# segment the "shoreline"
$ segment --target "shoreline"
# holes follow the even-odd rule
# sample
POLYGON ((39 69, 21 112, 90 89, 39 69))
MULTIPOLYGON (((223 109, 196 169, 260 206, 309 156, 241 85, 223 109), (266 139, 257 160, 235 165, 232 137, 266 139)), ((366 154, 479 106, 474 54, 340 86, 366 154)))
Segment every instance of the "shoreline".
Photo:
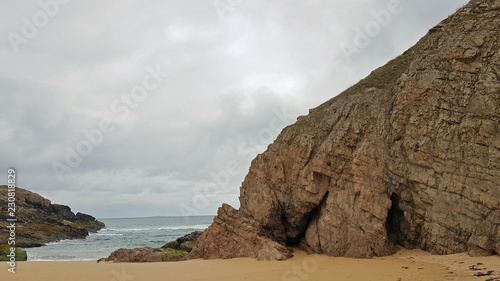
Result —
POLYGON ((56 262, 46 261, 17 262, 16 274, 8 273, 6 264, 0 268, 0 279, 5 280, 35 280, 39 281, 48 280, 71 280, 76 281, 85 280, 128 281, 137 280, 174 280, 185 281, 206 280, 231 281, 235 280, 284 281, 313 280, 369 280, 373 281, 400 280, 479 280, 500 280, 500 256, 478 257, 470 257, 466 253, 443 256, 438 256, 419 250, 411 250, 401 249, 395 255, 370 259, 359 259, 328 257, 321 255, 309 255, 301 251, 295 251, 293 258, 283 261, 258 261, 254 259, 244 258, 225 260, 194 260, 175 262, 153 263, 102 263, 83 261, 60 261, 56 262), (479 277, 473 276, 479 272, 486 273, 493 270, 493 275, 479 277))

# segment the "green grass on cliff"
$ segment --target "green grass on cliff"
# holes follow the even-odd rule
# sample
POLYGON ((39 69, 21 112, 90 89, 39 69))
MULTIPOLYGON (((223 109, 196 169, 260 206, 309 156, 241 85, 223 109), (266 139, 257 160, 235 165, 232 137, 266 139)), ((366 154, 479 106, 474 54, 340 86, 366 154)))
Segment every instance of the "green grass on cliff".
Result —
POLYGON ((375 70, 368 76, 360 81, 349 90, 354 90, 356 91, 374 87, 378 89, 387 90, 395 86, 401 75, 407 71, 412 61, 414 61, 417 56, 426 50, 436 48, 441 36, 440 30, 435 32, 430 32, 420 40, 417 44, 383 66, 375 70))
MULTIPOLYGON (((420 39, 419 42, 402 54, 391 60, 384 65, 374 70, 366 77, 337 96, 320 106, 328 106, 337 99, 357 93, 364 92, 370 88, 375 88, 384 91, 389 91, 396 86, 399 78, 406 72, 407 72, 412 62, 427 51, 437 48, 442 35, 442 30, 436 29, 420 39)), ((297 124, 306 119, 299 117, 297 124)), ((448 19, 442 22, 446 24, 450 21, 448 19)))
POLYGON ((409 65, 413 60, 417 53, 411 49, 394 59, 390 61, 384 66, 379 68, 374 71, 367 77, 362 80, 352 87, 353 90, 367 89, 368 88, 374 87, 378 89, 389 89, 395 85, 397 80, 407 70, 409 65))
MULTIPOLYGON (((11 254, 10 250, 11 246, 7 245, 0 245, 0 261, 10 261, 10 258, 6 256, 11 254)), ((27 255, 26 251, 16 248, 15 251, 15 255, 16 261, 26 261, 27 259, 27 255)))

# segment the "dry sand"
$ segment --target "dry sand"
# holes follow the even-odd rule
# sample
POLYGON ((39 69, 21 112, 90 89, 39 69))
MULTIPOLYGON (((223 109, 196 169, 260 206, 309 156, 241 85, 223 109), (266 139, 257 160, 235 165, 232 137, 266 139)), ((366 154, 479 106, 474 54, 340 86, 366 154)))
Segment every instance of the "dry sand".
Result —
POLYGON ((345 280, 396 281, 401 280, 475 280, 479 281, 490 280, 500 281, 500 256, 482 257, 470 257, 465 254, 460 254, 445 256, 437 256, 418 250, 402 250, 393 256, 371 259, 334 258, 317 255, 309 255, 296 250, 295 257, 287 261, 275 262, 260 262, 253 259, 211 260, 195 260, 183 262, 138 264, 124 263, 111 263, 99 264, 95 262, 19 262, 16 274, 9 273, 7 263, 1 267, 0 280, 46 281, 78 281, 82 280, 101 281, 152 281, 159 280, 188 281, 201 280, 208 281, 212 280, 223 281, 256 280, 260 281, 345 280), (481 277, 473 276, 480 272, 485 273, 490 270, 494 271, 493 275, 481 277), (480 270, 470 269, 473 265, 480 270))

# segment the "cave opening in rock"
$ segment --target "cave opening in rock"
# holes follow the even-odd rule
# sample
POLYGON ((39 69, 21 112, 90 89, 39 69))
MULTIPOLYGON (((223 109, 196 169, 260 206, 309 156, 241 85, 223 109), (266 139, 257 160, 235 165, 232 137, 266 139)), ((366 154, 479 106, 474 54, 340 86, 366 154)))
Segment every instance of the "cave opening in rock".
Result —
POLYGON ((284 213, 281 217, 281 222, 284 227, 285 227, 286 239, 286 246, 291 247, 298 247, 301 241, 305 236, 305 231, 307 228, 308 223, 306 223, 305 229, 301 228, 293 227, 287 219, 285 214, 284 213))
POLYGON ((291 226, 287 219, 285 215, 282 215, 281 218, 282 223, 285 227, 287 233, 286 242, 286 246, 291 247, 298 247, 305 236, 307 230, 312 221, 317 217, 317 215, 324 204, 326 204, 326 200, 329 192, 327 191, 324 195, 319 204, 303 217, 299 227, 295 228, 291 226))
POLYGON ((391 197, 392 205, 388 212, 386 223, 386 229, 388 237, 389 242, 394 244, 403 246, 407 248, 409 245, 408 238, 406 234, 407 232, 405 228, 408 228, 408 224, 406 220, 404 215, 404 211, 400 207, 400 198, 398 194, 392 193, 391 197))
POLYGON ((300 243, 305 236, 305 231, 299 234, 299 235, 295 237, 287 236, 286 245, 288 247, 297 247, 301 244, 300 243))

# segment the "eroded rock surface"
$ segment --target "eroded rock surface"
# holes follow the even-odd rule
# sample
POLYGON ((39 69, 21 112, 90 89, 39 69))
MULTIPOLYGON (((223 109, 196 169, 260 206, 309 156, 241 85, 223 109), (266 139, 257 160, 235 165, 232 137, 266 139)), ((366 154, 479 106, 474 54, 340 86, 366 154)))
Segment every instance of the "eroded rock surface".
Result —
POLYGON ((117 263, 129 262, 137 262, 141 263, 158 262, 179 261, 184 259, 187 253, 169 248, 168 249, 147 247, 142 247, 144 248, 126 249, 122 248, 113 252, 105 261, 109 261, 117 263))
POLYGON ((500 28, 500 1, 474 0, 434 28, 412 48, 338 96, 311 111, 309 115, 300 117, 294 125, 285 128, 268 150, 254 160, 241 188, 240 209, 236 210, 227 205, 221 207, 213 223, 201 236, 191 254, 190 258, 216 258, 253 257, 269 260, 285 259, 292 255, 287 246, 298 246, 309 251, 334 256, 365 258, 393 254, 396 250, 395 244, 439 254, 467 252, 472 255, 500 254, 500 28))
POLYGON ((275 241, 270 233, 266 230, 264 226, 250 216, 242 212, 237 211, 229 205, 225 204, 218 209, 218 215, 214 218, 214 223, 198 238, 197 243, 189 256, 191 258, 219 258, 252 257, 261 260, 284 260, 293 256, 286 247, 275 241), (209 235, 204 234, 210 230, 209 235), (203 244, 203 248, 198 246, 203 244))

